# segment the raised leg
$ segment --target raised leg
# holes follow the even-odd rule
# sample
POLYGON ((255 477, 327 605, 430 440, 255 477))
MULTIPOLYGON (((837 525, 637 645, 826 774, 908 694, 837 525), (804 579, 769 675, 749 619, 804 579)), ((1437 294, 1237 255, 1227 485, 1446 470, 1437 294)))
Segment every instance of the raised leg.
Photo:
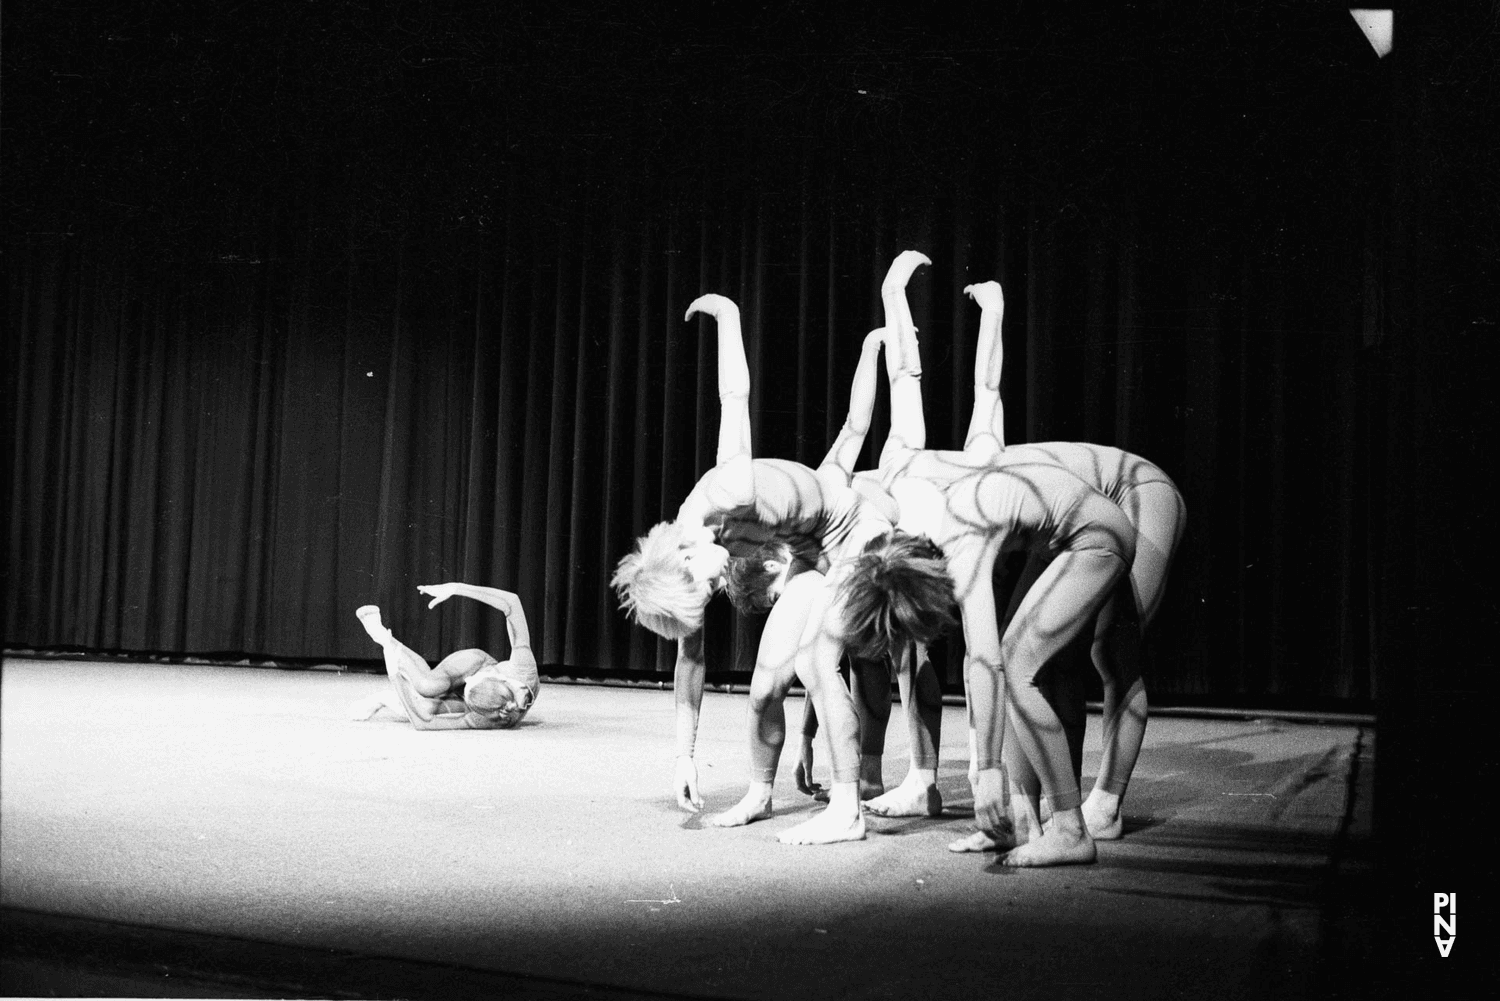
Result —
POLYGON ((877 386, 877 357, 884 339, 884 329, 877 329, 866 336, 852 383, 848 416, 836 440, 819 467, 820 471, 835 469, 845 483, 852 477, 870 427, 877 386))
POLYGON ((887 452, 903 449, 920 449, 925 447, 925 423, 921 395, 921 366, 917 331, 912 319, 906 295, 906 287, 917 266, 931 263, 927 257, 915 251, 903 251, 893 262, 882 285, 882 298, 885 314, 885 356, 891 395, 891 425, 884 448, 887 452))
POLYGON ((1003 342, 1001 334, 1004 308, 1003 294, 998 282, 992 281, 966 287, 964 291, 981 306, 981 322, 976 347, 974 384, 975 400, 964 448, 965 453, 983 455, 996 455, 1005 448, 1004 413, 1000 390, 1003 361, 1003 342))
POLYGON ((373 605, 366 605, 356 609, 356 615, 370 637, 382 648, 384 662, 395 693, 408 716, 425 719, 444 711, 442 697, 448 693, 448 681, 435 677, 426 660, 397 640, 383 624, 378 607, 373 605))
POLYGON ((718 389, 721 402, 721 411, 716 465, 741 456, 752 456, 751 424, 748 412, 748 396, 750 389, 749 369, 744 352, 739 310, 732 301, 721 295, 709 294, 700 297, 688 306, 686 319, 700 312, 715 317, 718 336, 718 389))

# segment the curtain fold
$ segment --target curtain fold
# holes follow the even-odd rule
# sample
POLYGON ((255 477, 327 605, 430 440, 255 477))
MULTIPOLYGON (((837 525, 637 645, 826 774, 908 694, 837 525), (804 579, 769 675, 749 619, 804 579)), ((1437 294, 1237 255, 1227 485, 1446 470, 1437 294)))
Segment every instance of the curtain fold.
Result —
MULTIPOLYGON (((1152 644, 1154 694, 1315 702, 1372 698, 1371 650, 1388 465, 1382 407, 1394 374, 1381 354, 1383 257, 1392 212, 1385 178, 1357 167, 1380 157, 1385 106, 1357 47, 1285 52, 1269 30, 1231 51, 1214 22, 1175 28, 1206 49, 1194 65, 1128 62, 1147 27, 1109 24, 1080 43, 1134 68, 1118 78, 1077 77, 1053 58, 1069 40, 1045 37, 1011 64, 977 47, 901 62, 873 42, 838 62, 813 51, 766 66, 713 46, 626 54, 589 87, 551 66, 563 42, 535 32, 503 62, 461 32, 431 42, 477 75, 457 83, 396 59, 308 103, 252 160, 202 166, 197 188, 174 201, 134 175, 43 206, 5 239, 9 403, 8 646, 344 661, 375 656, 352 611, 375 602, 398 637, 431 658, 470 644, 504 652, 500 617, 454 601, 429 612, 414 586, 458 578, 517 591, 545 667, 664 678, 674 651, 622 618, 607 581, 634 538, 674 509, 713 460, 718 405, 710 321, 682 319, 688 302, 709 291, 735 299, 744 317, 756 452, 816 465, 841 425, 863 334, 881 324, 879 282, 896 252, 915 247, 933 258, 909 289, 922 344, 929 444, 958 448, 968 421, 977 312, 961 288, 995 278, 1006 290, 1004 400, 1010 442, 1080 439, 1125 447, 1162 465, 1185 492, 1190 523, 1152 644), (1223 104, 1209 107, 1186 85, 1207 71, 1223 104), (110 208, 123 191, 145 207, 110 208), (1322 95, 1285 87, 1314 80, 1322 95)), ((759 628, 716 600, 708 615, 711 670, 750 670, 759 628)), ((889 422, 883 386, 865 460, 873 466, 889 422)), ((943 668, 956 684, 958 643, 948 644, 943 668)))
MULTIPOLYGON (((1191 524, 1159 629, 1157 687, 1167 692, 1368 698, 1368 531, 1371 357, 1361 338, 1360 274, 1330 265, 1306 280, 1227 253, 1175 263, 1093 229, 1038 220, 1038 205, 993 205, 968 190, 949 204, 849 206, 825 190, 782 200, 721 192, 693 205, 623 191, 558 228, 532 226, 521 212, 437 262, 425 236, 407 233, 395 247, 322 246, 290 233, 296 254, 154 274, 126 268, 88 239, 35 247, 21 276, 10 564, 18 570, 6 637, 14 645, 321 659, 370 658, 352 609, 377 602, 399 636, 431 656, 460 645, 504 646, 503 625, 477 608, 426 611, 414 585, 459 577, 519 591, 544 665, 647 675, 670 670, 672 651, 621 618, 607 579, 638 533, 667 516, 712 461, 717 410, 711 325, 681 317, 695 295, 720 289, 740 303, 751 364, 757 453, 817 463, 842 421, 862 334, 879 324, 878 279, 896 248, 924 247, 935 260, 913 280, 911 300, 922 338, 931 445, 960 446, 970 404, 975 313, 961 286, 995 276, 1005 285, 1007 435, 1014 442, 1079 438, 1124 446, 1164 465, 1187 494, 1191 524), (1021 234, 995 219, 1029 219, 1021 234)), ((758 630, 717 602, 709 618, 715 667, 748 671, 758 630)), ((873 464, 888 421, 884 392, 865 462, 873 464)))

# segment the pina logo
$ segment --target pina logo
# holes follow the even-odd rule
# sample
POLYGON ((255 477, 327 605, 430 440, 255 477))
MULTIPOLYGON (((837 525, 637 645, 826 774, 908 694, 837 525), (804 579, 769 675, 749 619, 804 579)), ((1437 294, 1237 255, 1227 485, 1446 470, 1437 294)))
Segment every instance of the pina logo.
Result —
POLYGON ((1448 957, 1456 939, 1456 893, 1434 893, 1434 937, 1441 957, 1448 957))

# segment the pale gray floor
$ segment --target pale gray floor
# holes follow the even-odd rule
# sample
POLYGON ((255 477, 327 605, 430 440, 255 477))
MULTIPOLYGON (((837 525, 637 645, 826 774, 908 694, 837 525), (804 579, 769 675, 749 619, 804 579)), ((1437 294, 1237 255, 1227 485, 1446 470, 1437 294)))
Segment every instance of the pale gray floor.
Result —
MULTIPOLYGON (((1326 887, 1342 830, 1368 835, 1368 802, 1345 818, 1357 740, 1369 755, 1370 733, 1352 726, 1153 719, 1128 803, 1128 837, 1101 847, 1097 866, 1014 873, 944 847, 970 829, 962 710, 945 714, 942 786, 952 811, 938 820, 871 820, 871 837, 859 843, 814 848, 781 846, 774 836, 816 809, 790 786, 792 755, 784 757, 775 818, 743 829, 717 830, 679 812, 671 800, 673 692, 551 684, 516 731, 420 733, 401 723, 346 720, 348 704, 386 684, 381 676, 314 671, 6 659, 0 689, 0 905, 16 908, 402 958, 423 958, 531 976, 674 993, 736 998, 1209 997, 1303 996, 1325 962, 1326 887)), ((710 810, 729 807, 742 793, 747 761, 744 697, 708 693, 698 741, 702 788, 710 810)), ((886 775, 891 786, 905 773, 906 736, 897 718, 890 729, 886 775)), ((1084 773, 1094 773, 1098 717, 1091 719, 1084 773)), ((787 717, 795 732, 802 702, 792 699, 787 717)))

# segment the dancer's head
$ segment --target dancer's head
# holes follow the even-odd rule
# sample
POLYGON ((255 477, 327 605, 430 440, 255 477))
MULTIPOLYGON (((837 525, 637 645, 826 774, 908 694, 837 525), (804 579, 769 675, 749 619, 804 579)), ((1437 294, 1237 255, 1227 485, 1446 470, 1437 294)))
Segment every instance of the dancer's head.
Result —
POLYGON ((488 670, 470 676, 465 682, 463 698, 466 706, 470 711, 499 723, 503 727, 514 727, 525 714, 532 700, 531 693, 525 690, 518 690, 505 680, 488 670))
POLYGON ((844 603, 845 643, 851 657, 876 661, 895 656, 911 642, 929 644, 957 623, 955 586, 941 551, 927 538, 894 530, 870 541, 854 561, 841 586, 844 603))
POLYGON ((662 522, 637 541, 635 549, 620 561, 611 582, 619 597, 622 609, 635 621, 654 633, 668 639, 681 639, 701 629, 704 610, 713 591, 721 582, 728 556, 727 550, 716 544, 709 530, 686 531, 673 522, 662 522))
POLYGON ((799 534, 772 539, 762 544, 747 556, 731 559, 725 577, 725 590, 731 602, 741 613, 753 615, 764 614, 770 610, 789 581, 803 573, 817 569, 822 549, 814 539, 799 534))

